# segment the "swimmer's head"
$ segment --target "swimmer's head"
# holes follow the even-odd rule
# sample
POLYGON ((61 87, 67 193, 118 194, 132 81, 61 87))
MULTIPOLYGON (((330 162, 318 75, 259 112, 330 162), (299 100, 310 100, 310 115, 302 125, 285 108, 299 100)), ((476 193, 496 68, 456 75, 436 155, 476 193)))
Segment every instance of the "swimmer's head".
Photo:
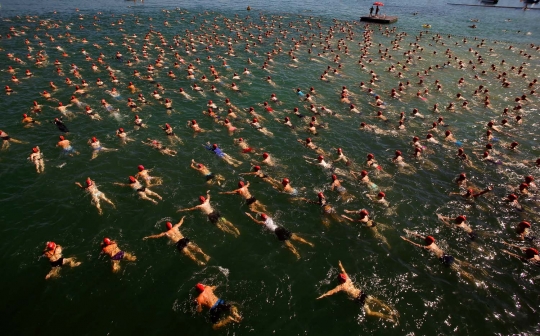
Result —
POLYGON ((312 139, 310 138, 306 138, 306 143, 311 143, 312 139))
POLYGON ((93 142, 97 142, 97 138, 96 137, 92 137, 91 140, 93 142))
POLYGON ((536 257, 534 256, 539 255, 539 251, 537 249, 533 248, 527 248, 525 251, 526 257, 530 259, 536 257))
POLYGON ((290 119, 289 117, 285 117, 285 121, 287 122, 291 120, 290 119))
POLYGON ((364 171, 361 171, 361 176, 364 177, 368 175, 368 172, 366 170, 362 170, 364 171))
POLYGON ((415 142, 419 141, 419 137, 415 136, 413 138, 413 142, 415 142))
POLYGON ((366 125, 365 121, 364 123, 363 121, 360 125, 361 127, 365 127, 366 125))
POLYGON ((213 149, 217 149, 218 147, 218 145, 217 144, 213 144, 212 147, 213 149))
POLYGON ((290 182, 291 181, 287 178, 284 178, 282 181, 282 185, 285 186, 289 184, 290 182))
POLYGON ((344 283, 346 282, 348 278, 346 274, 344 273, 340 273, 338 276, 338 280, 340 283, 344 283))
POLYGON ((138 170, 141 171, 145 170, 145 167, 142 165, 138 165, 138 170))
POLYGON ((258 119, 257 118, 253 118, 252 122, 255 123, 259 122, 258 121, 258 119))
POLYGON ((199 293, 201 293, 205 290, 206 286, 200 283, 197 283, 195 287, 199 293))
POLYGON ((508 196, 508 200, 513 201, 517 200, 518 198, 515 194, 511 194, 509 195, 508 196))
POLYGON ((324 194, 321 192, 318 193, 318 198, 321 199, 325 198, 324 194))
POLYGON ((119 128, 118 130, 121 134, 122 132, 123 134, 124 130, 123 128, 119 128))
POLYGON ((382 111, 378 111, 377 114, 378 116, 382 116, 383 112, 382 114, 382 111))
POLYGON ((378 198, 382 198, 381 199, 385 197, 387 195, 385 193, 381 191, 381 192, 378 193, 378 198))
POLYGON ((135 183, 136 181, 135 177, 131 176, 129 176, 129 179, 130 183, 135 183))
POLYGON ((462 173, 459 175, 459 179, 462 180, 466 179, 466 173, 462 173))
POLYGON ((238 142, 243 142, 243 138, 238 138, 238 142))
POLYGON ((59 138, 61 141, 65 140, 64 136, 60 135, 62 136, 59 136, 59 138))
POLYGON ((239 181, 238 183, 238 187, 241 188, 245 186, 243 185, 245 185, 243 181, 239 181))
POLYGON ((168 230, 170 230, 174 227, 173 226, 171 222, 166 222, 166 228, 167 226, 168 230))
POLYGON ((426 245, 430 245, 435 242, 435 238, 431 236, 427 236, 426 238, 425 236, 425 241, 426 245))
POLYGON ((89 178, 87 178, 86 182, 87 186, 91 186, 93 183, 91 179, 89 178))
POLYGON ((325 159, 324 158, 322 155, 319 155, 317 159, 319 160, 317 161, 321 161, 325 159))
POLYGON ((489 156, 489 152, 485 151, 483 155, 484 157, 488 157, 489 156))
POLYGON ((374 157, 374 155, 370 153, 370 154, 367 155, 367 159, 370 160, 372 160, 374 157))
POLYGON ((534 177, 530 175, 528 176, 526 176, 525 179, 526 183, 530 183, 534 181, 534 177))
POLYGON ((361 210, 359 214, 361 219, 362 218, 363 218, 369 215, 369 212, 368 211, 364 209, 365 210, 361 210))
POLYGON ((195 120, 193 120, 191 121, 192 125, 198 124, 197 123, 197 121, 195 120))
POLYGON ((337 175, 334 174, 331 176, 333 181, 337 180, 337 178, 338 180, 337 175))
POLYGON ((461 216, 457 216, 455 219, 455 223, 457 224, 460 224, 466 221, 466 216, 462 215, 459 215, 461 216))
POLYGON ((490 143, 488 143, 488 145, 487 143, 485 147, 488 149, 493 149, 493 145, 490 143))
POLYGON ((26 114, 21 115, 24 117, 22 118, 26 118, 29 116, 26 114))
POLYGON ((207 199, 203 196, 199 196, 199 200, 201 204, 205 202, 206 200, 207 199))
POLYGON ((47 249, 52 250, 54 250, 56 248, 56 244, 53 242, 49 242, 47 245, 47 249))
POLYGON ((268 218, 268 217, 265 213, 261 213, 260 216, 263 220, 269 219, 268 218))
POLYGON ((40 150, 36 147, 35 147, 31 150, 35 153, 38 153, 39 151, 40 150))
POLYGON ((531 226, 530 222, 525 221, 521 221, 518 225, 519 227, 526 228, 530 228, 531 226))
POLYGON ((525 189, 528 189, 529 185, 526 183, 521 183, 519 187, 519 190, 522 191, 525 189))
POLYGON ((107 245, 107 246, 112 244, 112 240, 109 238, 104 238, 103 241, 104 244, 107 245))
POLYGON ((401 154, 403 153, 399 150, 396 150, 395 153, 396 157, 403 155, 401 154))
POLYGON ((518 146, 520 144, 516 141, 515 141, 511 143, 510 148, 514 149, 514 148, 518 146))
POLYGON ((488 122, 487 126, 490 127, 491 127, 495 124, 491 121, 489 122, 488 122))
POLYGON ((449 136, 453 133, 449 130, 448 130, 444 132, 446 133, 444 134, 447 136, 449 136))
POLYGON ((269 157, 269 154, 266 152, 264 152, 262 156, 263 156, 264 160, 265 159, 269 157))

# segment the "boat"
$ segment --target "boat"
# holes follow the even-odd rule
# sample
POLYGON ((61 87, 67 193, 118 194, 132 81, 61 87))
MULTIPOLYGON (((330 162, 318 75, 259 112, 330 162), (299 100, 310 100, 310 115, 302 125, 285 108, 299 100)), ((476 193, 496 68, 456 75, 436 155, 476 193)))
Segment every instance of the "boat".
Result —
POLYGON ((498 3, 498 0, 481 0, 481 3, 487 4, 494 5, 498 3))

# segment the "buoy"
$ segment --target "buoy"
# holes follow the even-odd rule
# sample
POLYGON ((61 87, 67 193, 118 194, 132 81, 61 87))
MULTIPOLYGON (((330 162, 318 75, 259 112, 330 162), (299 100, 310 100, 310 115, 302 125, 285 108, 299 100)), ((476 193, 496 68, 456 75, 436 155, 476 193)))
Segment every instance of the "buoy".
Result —
POLYGON ((250 6, 248 6, 247 9, 249 12, 251 10, 250 6))

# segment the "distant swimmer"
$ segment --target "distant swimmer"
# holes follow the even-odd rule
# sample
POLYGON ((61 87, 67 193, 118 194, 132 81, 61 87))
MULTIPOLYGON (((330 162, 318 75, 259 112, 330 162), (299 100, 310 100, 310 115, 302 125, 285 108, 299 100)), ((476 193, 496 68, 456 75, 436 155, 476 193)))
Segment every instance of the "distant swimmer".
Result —
POLYGON ((71 267, 75 267, 79 266, 82 262, 76 262, 74 258, 66 258, 62 257, 63 248, 59 245, 54 242, 47 242, 45 250, 43 251, 43 255, 49 259, 50 264, 52 268, 48 274, 46 275, 45 279, 48 279, 59 276, 59 273, 62 266, 67 265, 71 267))
POLYGON ((2 139, 2 150, 5 150, 9 148, 10 144, 10 142, 18 143, 22 144, 27 143, 13 138, 10 136, 5 132, 1 130, 0 131, 0 139, 2 139))
POLYGON ((341 272, 338 277, 340 284, 333 289, 323 294, 316 299, 320 299, 342 291, 355 300, 358 304, 362 306, 367 315, 370 316, 392 321, 392 322, 397 323, 398 313, 395 309, 393 309, 385 303, 357 288, 355 286, 342 265, 341 261, 339 261, 339 265, 341 272), (374 311, 369 307, 371 305, 376 306, 380 306, 386 313, 374 311))
POLYGON ((80 153, 74 149, 71 145, 71 142, 68 140, 63 136, 59 136, 59 140, 57 144, 57 147, 61 147, 62 149, 62 153, 65 155, 74 156, 72 155, 77 155, 80 153))
POLYGON ((109 238, 104 238, 102 246, 102 252, 110 256, 112 264, 112 271, 117 273, 120 269, 120 261, 123 260, 132 261, 136 261, 136 257, 133 255, 120 249, 115 241, 113 241, 109 238))
POLYGON ((103 147, 100 142, 96 137, 92 137, 89 141, 88 139, 88 143, 92 149, 93 150, 91 160, 95 159, 98 155, 100 152, 113 151, 117 151, 117 149, 111 149, 103 147))
POLYGON ((179 229, 184 221, 185 217, 184 215, 178 223, 174 225, 170 222, 166 222, 167 231, 160 233, 160 234, 148 236, 143 238, 143 240, 156 238, 160 238, 166 236, 174 243, 178 250, 200 265, 204 265, 210 258, 210 256, 206 255, 199 247, 188 238, 183 236, 179 229), (200 260, 195 256, 195 252, 201 254, 205 261, 200 260))
POLYGON ((201 314, 203 306, 209 308, 210 319, 213 325, 213 329, 218 329, 232 322, 239 323, 242 319, 238 312, 238 310, 234 305, 230 304, 219 298, 213 293, 217 286, 210 286, 197 283, 196 288, 199 294, 195 300, 197 304, 197 312, 201 314))
POLYGON ((135 178, 144 180, 146 186, 149 187, 155 185, 161 185, 163 180, 159 177, 151 176, 148 174, 153 170, 151 169, 146 169, 143 165, 139 165, 138 168, 138 172, 135 176, 135 178))
POLYGON ((279 240, 284 242, 288 249, 300 260, 300 255, 297 250, 292 243, 291 240, 297 241, 301 243, 309 245, 314 248, 314 244, 302 238, 296 234, 291 232, 283 227, 275 224, 272 218, 264 213, 260 213, 261 220, 259 220, 249 213, 247 211, 245 214, 249 217, 256 223, 264 226, 268 230, 274 233, 279 240))
POLYGON ((338 215, 335 209, 326 199, 326 198, 322 192, 319 192, 317 201, 311 200, 303 197, 297 198, 294 200, 304 201, 308 203, 317 204, 321 207, 322 214, 324 215, 322 222, 324 225, 329 226, 329 220, 330 218, 336 221, 341 222, 345 222, 345 219, 338 215))
POLYGON ((464 231, 468 235, 471 240, 475 240, 478 236, 478 234, 471 228, 467 222, 467 220, 466 216, 462 215, 460 215, 454 218, 443 216, 439 214, 437 214, 438 219, 448 226, 452 227, 452 221, 456 228, 459 228, 464 231))
POLYGON ((45 167, 43 154, 38 146, 37 146, 32 149, 32 152, 28 158, 35 165, 37 173, 41 173, 44 172, 45 167))
POLYGON ((227 163, 234 166, 234 167, 238 167, 242 162, 233 158, 229 155, 225 153, 219 148, 217 144, 210 145, 209 141, 206 145, 202 145, 208 150, 210 150, 216 154, 216 155, 227 163))
POLYGON ((365 224, 365 226, 371 229, 375 237, 379 239, 389 248, 391 248, 387 240, 383 235, 379 233, 378 227, 385 228, 385 226, 381 224, 376 222, 369 217, 369 212, 364 209, 355 211, 349 210, 344 210, 345 213, 350 214, 358 214, 359 218, 356 220, 352 218, 345 215, 340 216, 352 222, 360 222, 365 224))
POLYGON ((131 187, 133 190, 137 192, 137 193, 141 199, 150 201, 154 203, 154 204, 158 204, 158 202, 154 199, 149 196, 157 197, 160 200, 164 199, 160 196, 160 195, 152 191, 147 187, 143 186, 134 176, 129 176, 129 180, 128 178, 129 183, 120 183, 116 182, 114 183, 115 185, 131 187))
POLYGON ((114 204, 111 200, 107 198, 103 192, 99 191, 96 185, 95 186, 95 182, 88 177, 86 180, 86 186, 83 186, 80 182, 76 182, 74 183, 82 189, 83 189, 91 195, 92 199, 92 204, 94 204, 98 210, 98 212, 101 216, 103 213, 100 203, 100 199, 110 204, 115 208, 114 204))
POLYGON ((53 122, 57 127, 59 131, 63 132, 64 133, 69 133, 69 130, 65 124, 62 120, 62 117, 58 118, 55 118, 53 122))
POLYGON ((177 211, 180 212, 198 210, 202 211, 208 218, 211 223, 216 225, 219 229, 225 232, 232 234, 235 236, 241 235, 240 234, 239 230, 229 221, 224 217, 222 217, 221 213, 213 208, 210 204, 210 191, 208 190, 205 197, 200 195, 199 198, 200 204, 196 206, 189 208, 181 209, 177 211))
POLYGON ((537 266, 540 266, 540 257, 539 252, 537 249, 529 247, 529 248, 524 247, 520 247, 520 246, 503 242, 507 246, 519 249, 523 254, 524 252, 524 256, 521 256, 506 250, 501 250, 505 253, 524 262, 527 262, 537 266))
POLYGON ((216 183, 221 186, 221 181, 223 181, 226 179, 221 175, 212 173, 206 166, 201 163, 198 163, 193 159, 192 158, 190 167, 198 171, 205 176, 207 183, 210 184, 216 183))

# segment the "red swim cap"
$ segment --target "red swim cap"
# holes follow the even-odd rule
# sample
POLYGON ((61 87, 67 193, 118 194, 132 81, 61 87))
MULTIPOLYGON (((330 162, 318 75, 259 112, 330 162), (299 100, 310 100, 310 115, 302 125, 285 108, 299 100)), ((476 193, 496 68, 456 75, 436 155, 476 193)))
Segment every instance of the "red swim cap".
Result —
POLYGON ((47 248, 50 250, 54 250, 56 248, 56 244, 54 242, 50 242, 47 244, 47 248))
POLYGON ((59 136, 59 139, 63 141, 64 140, 65 140, 64 136, 59 136))
POLYGON ((341 153, 342 151, 341 147, 340 149, 339 147, 337 150, 338 153, 341 153))
POLYGON ((370 153, 370 154, 367 155, 367 158, 371 160, 372 159, 374 158, 374 155, 370 153))
POLYGON ((361 176, 364 177, 368 175, 368 172, 366 170, 362 170, 364 171, 361 171, 361 176))
POLYGON ((259 122, 258 121, 257 118, 253 118, 252 122, 255 123, 259 122))
POLYGON ((446 136, 449 136, 451 133, 451 131, 447 130, 445 133, 446 136))
POLYGON ((92 142, 97 142, 97 138, 96 137, 92 137, 91 141, 92 139, 92 142))
POLYGON ((139 165, 138 168, 139 171, 141 171, 145 170, 145 167, 143 165, 139 165))
POLYGON ((365 210, 361 210, 360 213, 359 212, 361 218, 362 218, 369 215, 368 211, 364 209, 365 210))
POLYGON ((290 180, 288 178, 284 178, 282 181, 282 183, 284 186, 290 183, 290 180))
POLYGON ((91 186, 92 184, 92 180, 89 178, 87 178, 86 182, 87 186, 91 186))
POLYGON ((465 179, 466 178, 466 174, 464 173, 462 173, 459 175, 460 179, 465 179))
POLYGON ((311 143, 312 139, 310 138, 306 138, 306 143, 311 143))
POLYGON ((111 245, 112 243, 112 241, 108 238, 104 238, 103 241, 105 245, 111 245))
POLYGON ((193 125, 197 124, 197 121, 196 120, 192 120, 191 122, 193 125))
POLYGON ((514 194, 510 194, 509 196, 508 194, 508 199, 512 201, 516 200, 519 198, 514 194))
POLYGON ((253 166, 253 170, 258 171, 262 168, 259 166, 253 166))
POLYGON ((124 129, 123 128, 119 128, 118 131, 122 133, 124 132, 124 129))
POLYGON ((136 182, 136 181, 135 177, 131 176, 129 176, 129 181, 132 183, 136 182))
POLYGON ((35 153, 36 153, 40 150, 36 147, 35 147, 31 150, 35 153))
POLYGON ((337 180, 337 175, 333 174, 332 176, 332 180, 334 181, 337 180))
POLYGON ((195 287, 199 292, 200 293, 202 293, 206 287, 206 286, 200 283, 197 283, 195 287))
POLYGON ((427 134, 426 138, 429 139, 433 137, 431 133, 427 134))
POLYGON ((413 142, 419 141, 419 137, 415 136, 413 138, 413 142))
POLYGON ((28 117, 27 114, 23 114, 23 116, 22 114, 23 118, 27 118, 28 117))
POLYGON ((199 199, 200 202, 203 203, 207 200, 206 199, 204 196, 200 196, 199 199))
POLYGON ((265 220, 269 217, 264 213, 261 213, 260 216, 263 220, 265 220))
POLYGON ((269 157, 269 154, 265 152, 264 152, 262 156, 263 156, 264 160, 265 159, 269 157))
POLYGON ((173 226, 171 222, 166 222, 166 225, 169 230, 171 230, 173 226))
POLYGON ((519 187, 520 191, 524 190, 522 189, 526 189, 530 186, 526 183, 521 183, 519 187))
POLYGON ((525 177, 525 181, 528 183, 530 183, 534 181, 534 177, 530 175, 525 177))
POLYGON ((396 156, 401 156, 402 154, 403 153, 399 150, 396 150, 395 153, 396 156))
POLYGON ((241 188, 245 186, 243 185, 245 185, 243 181, 239 181, 238 183, 238 187, 241 188))
POLYGON ((429 245, 435 242, 435 238, 431 236, 427 236, 425 239, 426 246, 427 245, 429 245))
POLYGON ((533 248, 527 248, 525 251, 526 256, 530 259, 530 258, 534 258, 535 255, 539 255, 539 253, 537 249, 533 248))
POLYGON ((213 144, 212 146, 214 149, 218 148, 217 144, 213 144))
POLYGON ((319 192, 318 195, 319 198, 324 198, 324 194, 321 192, 319 192))
POLYGON ((385 193, 381 191, 381 192, 378 193, 378 197, 381 198, 383 198, 387 195, 385 193))
POLYGON ((458 215, 455 219, 455 223, 457 224, 460 224, 465 221, 466 221, 466 216, 462 215, 459 216, 458 215))
POLYGON ((205 166, 203 164, 199 163, 197 165, 198 168, 202 168, 205 166))
POLYGON ((526 221, 522 221, 518 224, 521 228, 522 227, 530 228, 531 226, 532 225, 528 222, 526 221))
POLYGON ((317 159, 320 161, 321 161, 325 158, 321 155, 319 155, 317 159))
POLYGON ((343 273, 340 273, 338 277, 338 281, 341 283, 345 283, 347 280, 347 275, 343 273))

